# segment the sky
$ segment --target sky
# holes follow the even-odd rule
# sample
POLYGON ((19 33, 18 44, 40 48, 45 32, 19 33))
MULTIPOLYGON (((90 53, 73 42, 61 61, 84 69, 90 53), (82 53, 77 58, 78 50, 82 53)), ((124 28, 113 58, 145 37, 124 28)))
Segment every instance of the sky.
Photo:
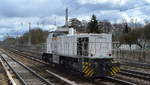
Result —
POLYGON ((28 31, 28 23, 31 22, 31 27, 33 28, 38 26, 46 30, 51 30, 56 26, 52 26, 56 23, 58 25, 64 25, 65 21, 65 8, 69 8, 69 18, 77 18, 80 20, 84 20, 89 21, 93 13, 94 14, 96 15, 98 20, 108 20, 114 23, 120 22, 124 20, 128 22, 133 21, 139 22, 143 22, 150 19, 150 0, 0 0, 0 40, 3 40, 4 36, 8 34, 11 36, 16 36, 18 32, 19 36, 20 35, 27 31, 28 31))

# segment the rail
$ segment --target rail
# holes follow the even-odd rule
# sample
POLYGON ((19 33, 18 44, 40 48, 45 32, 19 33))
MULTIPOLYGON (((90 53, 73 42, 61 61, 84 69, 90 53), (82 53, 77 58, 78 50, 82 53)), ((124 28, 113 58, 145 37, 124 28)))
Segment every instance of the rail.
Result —
POLYGON ((129 76, 136 77, 141 79, 148 80, 149 82, 150 78, 150 74, 148 73, 147 73, 136 71, 131 70, 121 69, 120 75, 121 74, 129 76))
POLYGON ((131 62, 123 61, 119 64, 123 65, 136 67, 141 68, 143 68, 150 69, 150 64, 143 63, 131 62))
MULTIPOLYGON (((67 83, 67 85, 78 85, 78 84, 76 84, 75 82, 71 81, 61 76, 59 76, 58 74, 55 73, 48 70, 46 70, 46 72, 52 75, 58 79, 59 79, 64 82, 67 83)), ((27 54, 27 55, 26 54, 18 53, 19 52, 13 51, 14 53, 17 53, 18 55, 21 55, 21 56, 31 59, 32 60, 46 65, 50 65, 47 63, 40 60, 30 56, 30 55, 27 54)), ((21 62, 18 62, 21 63, 21 62)), ((11 51, 12 52, 12 51, 11 51)), ((28 67, 27 67, 28 68, 28 67)))
POLYGON ((27 85, 27 84, 21 76, 15 71, 7 61, 6 59, 1 56, 1 58, 5 61, 8 66, 19 79, 23 85, 27 85))
MULTIPOLYGON (((28 67, 26 66, 22 63, 16 60, 9 55, 6 56, 9 57, 11 59, 23 68, 24 68, 24 71, 26 69, 28 71, 33 75, 37 77, 33 78, 38 80, 36 81, 39 81, 39 78, 41 82, 39 83, 45 83, 47 85, 52 85, 54 84, 50 82, 38 74, 34 71, 28 67)), ((24 79, 22 75, 20 75, 22 74, 18 72, 20 71, 18 71, 11 66, 9 62, 8 64, 8 62, 5 58, 7 57, 4 58, 3 56, 1 56, 2 58, 7 64, 15 74, 19 79, 19 81, 20 79, 23 85, 28 85, 27 80, 25 82, 25 77, 24 79)), ((5 55, 6 55, 6 54, 5 53, 5 55)))
MULTIPOLYGON (((133 76, 143 79, 145 78, 138 75, 134 75, 136 74, 145 75, 149 76, 150 74, 147 75, 146 73, 142 73, 137 71, 129 70, 122 69, 122 71, 126 71, 121 73, 124 74, 122 73, 135 77, 133 76), (127 72, 128 70, 128 74, 127 72), (133 73, 134 73, 134 74, 133 75, 133 73)), ((105 78, 118 82, 122 83, 121 82, 128 85, 137 85, 134 83, 123 80, 112 77, 107 77, 105 78)), ((32 58, 32 59, 36 61, 36 60, 40 60, 38 59, 32 58)), ((24 54, 24 56, 27 55, 25 56, 31 56, 29 55, 24 54)), ((146 77, 145 80, 146 80, 150 79, 146 77)), ((32 57, 28 57, 30 58, 32 57)), ((17 53, 17 52, 16 51, 16 53, 17 53)), ((18 52, 18 54, 19 54, 19 53, 18 52)))
POLYGON ((130 82, 116 78, 112 77, 103 77, 106 79, 115 81, 122 84, 123 85, 137 85, 134 83, 130 82))
POLYGON ((17 85, 13 78, 11 74, 8 70, 5 64, 4 63, 4 62, 1 58, 0 61, 1 62, 4 69, 6 73, 8 78, 9 78, 10 82, 8 83, 11 83, 13 85, 17 85))

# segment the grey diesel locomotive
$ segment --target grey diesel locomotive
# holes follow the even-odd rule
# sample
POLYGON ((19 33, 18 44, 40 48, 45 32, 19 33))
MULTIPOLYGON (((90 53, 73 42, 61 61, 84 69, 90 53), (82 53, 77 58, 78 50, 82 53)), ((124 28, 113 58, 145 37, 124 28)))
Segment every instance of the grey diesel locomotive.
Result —
POLYGON ((91 33, 78 33, 72 28, 58 28, 57 30, 50 33, 47 39, 47 48, 45 53, 43 53, 42 59, 45 61, 50 63, 53 64, 61 65, 61 67, 62 67, 69 70, 73 70, 76 72, 77 72, 85 77, 97 77, 112 76, 116 74, 116 73, 120 71, 118 63, 117 63, 113 60, 112 53, 112 34, 106 33, 97 34, 91 33))

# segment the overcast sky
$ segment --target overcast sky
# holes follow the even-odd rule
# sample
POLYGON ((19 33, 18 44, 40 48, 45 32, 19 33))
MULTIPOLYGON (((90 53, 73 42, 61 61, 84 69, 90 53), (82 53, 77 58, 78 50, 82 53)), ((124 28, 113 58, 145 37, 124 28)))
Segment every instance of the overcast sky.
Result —
POLYGON ((89 20, 92 14, 94 14, 97 16, 98 20, 104 20, 104 19, 108 20, 112 22, 118 22, 123 20, 131 21, 131 18, 135 19, 139 22, 143 22, 145 18, 146 19, 149 20, 150 18, 150 0, 0 0, 0 41, 7 33, 10 35, 16 36, 18 30, 19 34, 21 34, 26 31, 28 30, 28 22, 32 22, 32 27, 37 26, 38 22, 42 28, 46 29, 50 29, 55 22, 56 20, 57 25, 63 25, 64 23, 65 8, 69 8, 69 16, 70 18, 75 17, 81 20, 89 20), (133 8, 135 9, 130 9, 133 8))

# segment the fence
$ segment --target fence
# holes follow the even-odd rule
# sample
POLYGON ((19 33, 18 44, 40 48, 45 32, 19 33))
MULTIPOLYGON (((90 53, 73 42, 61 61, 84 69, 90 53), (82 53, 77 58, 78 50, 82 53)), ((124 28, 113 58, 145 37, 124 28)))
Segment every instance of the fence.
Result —
POLYGON ((132 61, 144 63, 150 63, 150 51, 146 50, 148 51, 140 49, 131 49, 127 50, 119 49, 120 48, 116 49, 118 48, 112 50, 113 54, 113 56, 117 59, 127 61, 132 61))

